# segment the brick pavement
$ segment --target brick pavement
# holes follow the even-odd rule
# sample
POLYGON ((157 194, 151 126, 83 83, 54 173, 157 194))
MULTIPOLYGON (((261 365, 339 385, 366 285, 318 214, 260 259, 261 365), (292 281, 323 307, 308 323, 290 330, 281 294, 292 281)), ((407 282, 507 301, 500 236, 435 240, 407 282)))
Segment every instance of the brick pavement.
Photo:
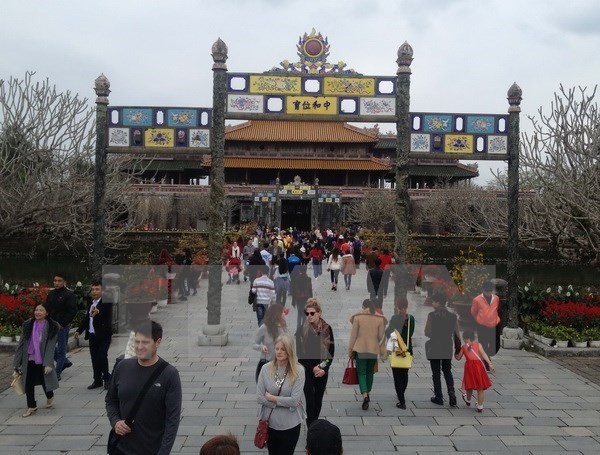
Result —
MULTIPOLYGON (((365 294, 365 272, 362 268, 354 280, 353 291, 331 291, 327 277, 323 276, 314 285, 315 293, 323 303, 324 317, 335 330, 337 352, 324 401, 322 416, 334 422, 341 428, 346 454, 437 453, 567 453, 596 454, 600 452, 600 386, 539 355, 524 351, 501 351, 494 359, 497 369, 493 377, 494 386, 486 394, 486 411, 477 415, 472 409, 440 407, 428 402, 432 392, 428 363, 424 357, 423 323, 431 308, 422 306, 422 297, 410 294, 410 311, 416 316, 415 365, 411 371, 407 395, 408 410, 396 409, 391 370, 383 364, 375 379, 370 410, 362 412, 357 388, 340 384, 349 334, 349 316, 358 309, 365 294)), ((206 319, 205 282, 202 291, 195 299, 169 306, 154 315, 165 327, 165 337, 161 350, 162 355, 179 369, 183 385, 183 408, 181 425, 173 453, 198 453, 202 444, 213 435, 230 431, 239 437, 243 453, 259 453, 252 445, 258 408, 255 396, 254 371, 259 356, 250 348, 257 322, 246 301, 247 285, 224 285, 222 322, 228 327, 230 343, 224 347, 197 347, 197 335, 206 319)), ((83 349, 70 355, 75 366, 64 372, 54 410, 40 409, 36 415, 27 419, 19 417, 25 406, 23 397, 13 397, 10 390, 0 393, 0 453, 69 454, 103 454, 109 429, 101 390, 87 391, 86 386, 92 381, 88 350, 83 349)), ((112 359, 123 349, 126 338, 116 337, 109 355, 112 359)), ((303 453, 305 433, 304 428, 296 452, 303 453)), ((455 380, 460 381, 462 364, 454 366, 455 380)), ((389 314, 392 299, 387 299, 383 310, 389 314)), ((287 319, 294 325, 296 314, 292 309, 287 319)))

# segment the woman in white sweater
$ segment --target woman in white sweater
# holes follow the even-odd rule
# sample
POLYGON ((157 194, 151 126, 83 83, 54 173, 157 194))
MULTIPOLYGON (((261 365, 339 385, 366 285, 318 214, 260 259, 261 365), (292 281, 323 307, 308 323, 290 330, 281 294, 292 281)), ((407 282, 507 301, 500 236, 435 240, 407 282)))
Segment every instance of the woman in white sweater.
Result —
POLYGON ((330 271, 331 277, 332 290, 336 291, 337 289, 338 279, 341 267, 342 259, 339 248, 335 247, 332 252, 328 259, 327 266, 327 270, 330 271))

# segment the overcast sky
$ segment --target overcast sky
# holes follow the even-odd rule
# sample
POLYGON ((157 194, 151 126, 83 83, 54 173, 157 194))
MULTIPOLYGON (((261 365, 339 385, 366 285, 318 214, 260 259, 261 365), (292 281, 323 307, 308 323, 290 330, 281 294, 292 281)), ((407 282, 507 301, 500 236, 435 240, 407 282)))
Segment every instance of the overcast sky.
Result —
MULTIPOLYGON (((596 0, 328 0, 105 0, 98 2, 83 0, 0 0, 0 79, 23 76, 27 70, 37 71, 36 78, 47 78, 61 90, 69 90, 94 100, 93 81, 102 72, 111 81, 110 105, 189 106, 203 107, 212 105, 211 45, 219 36, 229 47, 228 70, 234 72, 263 72, 285 60, 297 61, 296 44, 300 35, 314 28, 329 38, 331 63, 343 60, 351 68, 366 75, 395 75, 397 49, 406 40, 414 49, 411 85, 411 111, 446 112, 507 113, 506 92, 514 81, 523 89, 521 129, 528 130, 527 115, 536 115, 539 107, 548 108, 558 85, 594 87, 600 79, 600 1, 596 0)), ((490 178, 489 168, 504 168, 503 162, 480 163, 482 185, 490 178)))

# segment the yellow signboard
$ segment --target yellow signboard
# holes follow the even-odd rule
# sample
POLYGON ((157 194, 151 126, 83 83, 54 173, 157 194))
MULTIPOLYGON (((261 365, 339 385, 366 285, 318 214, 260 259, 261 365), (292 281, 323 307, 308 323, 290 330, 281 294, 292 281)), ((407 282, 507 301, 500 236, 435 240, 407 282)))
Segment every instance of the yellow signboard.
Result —
POLYGON ((250 93, 275 94, 300 94, 302 85, 301 77, 295 76, 280 76, 258 75, 250 75, 250 93))
POLYGON ((474 153, 473 140, 473 135, 457 134, 446 134, 445 137, 445 149, 444 149, 446 153, 460 153, 469 154, 474 153))
POLYGON ((335 115, 338 113, 338 109, 337 97, 307 96, 286 96, 286 114, 303 115, 309 114, 318 115, 335 115))
POLYGON ((375 95, 375 78, 361 78, 339 77, 324 77, 324 86, 323 93, 326 95, 338 95, 371 96, 375 95))
POLYGON ((149 128, 144 131, 144 143, 146 147, 174 147, 174 129, 166 128, 149 128))

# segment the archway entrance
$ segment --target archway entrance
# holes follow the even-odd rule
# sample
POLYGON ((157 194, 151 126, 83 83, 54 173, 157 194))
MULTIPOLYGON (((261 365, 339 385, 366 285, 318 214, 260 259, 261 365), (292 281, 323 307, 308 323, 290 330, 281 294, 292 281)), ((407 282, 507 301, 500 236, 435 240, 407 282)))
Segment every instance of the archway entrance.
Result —
POLYGON ((299 230, 310 230, 311 226, 311 206, 312 204, 310 200, 292 199, 283 199, 281 202, 281 229, 287 229, 290 227, 294 227, 299 230))

